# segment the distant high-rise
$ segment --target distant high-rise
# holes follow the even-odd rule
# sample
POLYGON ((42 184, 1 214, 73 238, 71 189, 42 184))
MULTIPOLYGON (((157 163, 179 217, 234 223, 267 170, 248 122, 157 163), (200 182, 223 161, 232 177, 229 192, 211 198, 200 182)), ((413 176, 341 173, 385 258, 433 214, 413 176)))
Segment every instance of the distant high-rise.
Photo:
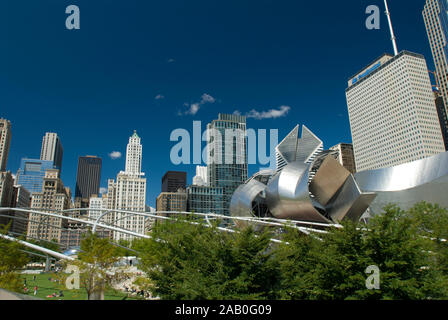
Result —
POLYGON ((16 176, 16 184, 21 185, 25 188, 31 193, 36 192, 42 192, 42 185, 46 170, 54 169, 53 161, 49 161, 36 159, 30 159, 24 158, 21 160, 21 164, 16 176))
POLYGON ((94 156, 85 156, 83 157, 79 157, 78 164, 77 178, 76 183, 75 198, 87 199, 88 201, 92 194, 98 195, 99 193, 101 175, 102 159, 98 157, 94 156))
POLYGON ((206 166, 197 166, 196 169, 196 176, 193 177, 193 185, 198 186, 206 186, 208 185, 207 168, 206 166))
POLYGON ((178 189, 184 189, 186 188, 187 180, 187 174, 186 172, 174 171, 169 171, 163 176, 162 181, 162 193, 174 193, 178 191, 178 189))
POLYGON ((426 62, 424 56, 406 51, 402 52, 395 56, 385 54, 349 80, 346 91, 347 101, 357 172, 394 166, 429 157, 445 151, 441 130, 426 62))
POLYGON ((179 189, 175 192, 163 192, 157 197, 156 206, 157 211, 184 212, 187 210, 187 191, 183 189, 179 189))
MULTIPOLYGON (((141 172, 142 158, 142 150, 141 139, 134 130, 134 134, 130 138, 127 148, 126 163, 126 169, 118 174, 116 182, 109 180, 108 201, 114 204, 114 209, 138 212, 145 212, 146 206, 146 178, 142 178, 145 174, 141 172), (112 194, 114 199, 109 199, 112 194), (115 190, 110 190, 111 187, 115 190)), ((127 229, 137 233, 145 234, 145 217, 118 212, 115 215, 116 226, 127 229)), ((114 232, 114 240, 133 240, 132 236, 126 234, 114 232)))
POLYGON ((435 101, 438 115, 444 141, 446 151, 448 151, 448 120, 447 111, 443 98, 439 93, 439 92, 435 91, 434 93, 435 97, 435 101))
POLYGON ((129 142, 127 146, 126 159, 125 173, 132 175, 141 175, 142 157, 142 149, 141 140, 134 129, 134 134, 129 138, 129 142))
MULTIPOLYGON (((23 187, 24 186, 16 185, 13 188, 13 194, 11 204, 11 208, 31 208, 31 196, 30 192, 23 187)), ((13 221, 11 230, 16 233, 26 235, 28 226, 28 222, 29 212, 14 212, 14 217, 15 217, 13 221)))
POLYGON ((6 171, 8 156, 10 147, 11 135, 11 125, 10 121, 6 120, 7 119, 0 118, 0 171, 6 171))
POLYGON ((47 134, 43 137, 40 160, 53 161, 55 167, 60 170, 62 169, 63 152, 63 148, 60 139, 56 133, 45 133, 47 134))
POLYGON ((353 150, 353 144, 341 143, 331 148, 330 149, 330 150, 337 151, 337 156, 336 160, 346 169, 352 174, 356 173, 356 168, 353 150))
POLYGON ((209 187, 221 189, 223 193, 224 207, 224 215, 230 215, 229 209, 231 198, 236 189, 247 180, 248 176, 247 151, 246 134, 246 117, 237 115, 219 114, 217 120, 213 120, 207 127, 207 166, 209 187))
MULTIPOLYGON (((0 171, 0 207, 10 207, 12 201, 13 193, 14 180, 11 173, 8 171, 0 171)), ((9 223, 11 219, 4 217, 0 217, 0 225, 5 225, 9 223)), ((3 215, 11 215, 14 213, 7 212, 3 212, 3 215)))
MULTIPOLYGON (((55 212, 65 210, 71 208, 71 195, 69 189, 64 187, 63 183, 60 178, 59 169, 48 169, 45 173, 41 192, 37 192, 32 194, 31 208, 34 209, 44 211, 55 212)), ((55 217, 48 217, 37 214, 30 213, 27 234, 31 239, 36 238, 49 241, 55 240, 59 242, 61 239, 62 230, 69 226, 67 220, 55 217)))
POLYGON ((448 31, 448 0, 426 0, 423 12, 423 16, 431 49, 434 62, 437 72, 437 76, 441 93, 445 103, 446 108, 448 105, 448 31))

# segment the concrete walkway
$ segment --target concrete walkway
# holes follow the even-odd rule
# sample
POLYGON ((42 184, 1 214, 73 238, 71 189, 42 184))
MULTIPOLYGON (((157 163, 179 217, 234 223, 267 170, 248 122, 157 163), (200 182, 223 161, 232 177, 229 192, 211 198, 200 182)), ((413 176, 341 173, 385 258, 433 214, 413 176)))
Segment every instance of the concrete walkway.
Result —
POLYGON ((44 300, 39 298, 38 298, 31 296, 21 294, 12 292, 2 289, 0 289, 0 300, 44 300))

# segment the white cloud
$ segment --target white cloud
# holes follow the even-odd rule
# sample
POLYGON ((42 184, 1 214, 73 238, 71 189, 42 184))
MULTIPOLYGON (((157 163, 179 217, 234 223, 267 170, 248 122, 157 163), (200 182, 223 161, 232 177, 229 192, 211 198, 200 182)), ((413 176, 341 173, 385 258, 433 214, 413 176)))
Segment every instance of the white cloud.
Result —
POLYGON ((153 99, 157 100, 161 100, 165 98, 165 96, 160 94, 159 94, 153 99))
POLYGON ((117 151, 112 151, 114 152, 109 153, 109 157, 113 160, 115 160, 121 158, 122 156, 121 152, 117 151))
POLYGON ((99 194, 103 194, 107 193, 107 188, 101 187, 99 192, 101 193, 99 194))
POLYGON ((208 104, 212 104, 216 102, 216 99, 210 95, 206 93, 205 93, 201 96, 201 100, 199 102, 191 103, 193 104, 184 103, 184 107, 185 106, 189 109, 184 113, 188 115, 193 115, 197 114, 197 113, 203 105, 208 104))
POLYGON ((246 115, 247 118, 253 118, 258 120, 267 119, 274 119, 286 116, 289 111, 291 110, 291 106, 282 106, 277 109, 271 109, 267 111, 263 111, 261 112, 257 111, 254 109, 252 110, 248 113, 246 115))

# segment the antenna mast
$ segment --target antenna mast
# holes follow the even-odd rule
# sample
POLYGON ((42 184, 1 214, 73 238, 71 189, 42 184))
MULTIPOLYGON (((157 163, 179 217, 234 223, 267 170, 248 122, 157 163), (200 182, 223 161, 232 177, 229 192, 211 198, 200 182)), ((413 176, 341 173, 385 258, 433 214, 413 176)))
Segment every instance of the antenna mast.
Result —
POLYGON ((386 15, 388 20, 391 36, 391 38, 393 46, 394 51, 394 55, 397 55, 398 53, 396 41, 396 37, 395 37, 392 25, 390 14, 387 2, 387 0, 384 0, 386 11, 386 15))

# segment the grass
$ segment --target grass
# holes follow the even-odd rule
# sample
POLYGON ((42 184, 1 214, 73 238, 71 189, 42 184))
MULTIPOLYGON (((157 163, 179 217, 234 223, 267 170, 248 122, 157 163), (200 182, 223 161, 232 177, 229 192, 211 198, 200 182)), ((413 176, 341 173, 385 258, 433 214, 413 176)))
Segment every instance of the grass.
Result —
MULTIPOLYGON (((68 290, 65 285, 50 281, 49 278, 57 279, 57 275, 54 273, 44 273, 40 274, 35 274, 37 280, 33 281, 33 274, 22 274, 21 277, 24 282, 26 278, 26 285, 28 289, 28 293, 20 292, 34 297, 34 288, 37 284, 38 288, 36 297, 41 298, 47 300, 87 300, 87 294, 85 289, 81 288, 78 290, 68 290), (48 298, 47 296, 51 295, 54 293, 59 294, 60 290, 62 290, 64 296, 60 297, 48 298)), ((114 290, 109 290, 105 292, 104 300, 135 300, 135 297, 128 297, 126 293, 114 290)))

